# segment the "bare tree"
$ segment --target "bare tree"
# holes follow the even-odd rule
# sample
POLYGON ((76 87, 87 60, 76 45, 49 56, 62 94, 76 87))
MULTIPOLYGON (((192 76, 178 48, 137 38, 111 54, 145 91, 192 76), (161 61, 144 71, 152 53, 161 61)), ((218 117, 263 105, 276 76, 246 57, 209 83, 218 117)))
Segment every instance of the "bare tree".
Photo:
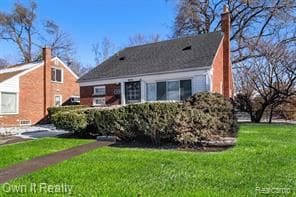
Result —
POLYGON ((36 17, 36 10, 37 6, 35 2, 32 1, 29 7, 26 7, 19 3, 15 3, 13 13, 8 13, 0 12, 0 39, 13 42, 18 48, 23 57, 23 61, 27 63, 31 61, 32 59, 33 48, 34 44, 33 40, 37 34, 34 24, 36 17))
POLYGON ((0 69, 3 68, 7 67, 8 65, 9 67, 9 62, 6 60, 2 58, 0 58, 0 69))
POLYGON ((45 26, 44 24, 45 29, 48 34, 47 38, 44 38, 45 42, 45 45, 49 46, 52 50, 52 55, 57 56, 67 63, 71 63, 74 55, 75 54, 74 45, 73 41, 71 40, 69 35, 61 30, 61 28, 53 21, 46 21, 45 26))
POLYGON ((286 45, 280 44, 265 43, 260 45, 259 49, 264 56, 257 58, 250 59, 248 62, 241 63, 240 67, 237 71, 235 76, 237 77, 236 83, 237 93, 236 100, 239 105, 239 108, 249 113, 251 118, 252 122, 260 122, 262 116, 266 109, 270 109, 270 123, 271 121, 272 113, 278 106, 291 100, 290 98, 296 95, 296 54, 295 47, 289 49, 286 45))
POLYGON ((295 42, 296 38, 296 28, 295 24, 296 18, 295 14, 296 10, 296 0, 212 0, 179 0, 178 2, 177 13, 174 24, 174 36, 177 37, 188 35, 205 33, 220 30, 221 26, 220 15, 224 5, 228 6, 231 17, 231 22, 232 30, 231 34, 232 54, 232 58, 233 64, 255 57, 259 57, 262 55, 256 49, 257 44, 263 41, 269 40, 273 38, 279 39, 280 42, 295 42))
POLYGON ((135 34, 129 37, 127 46, 133 46, 146 44, 151 43, 158 42, 162 39, 161 38, 159 34, 152 34, 147 36, 143 34, 139 33, 135 34))
POLYGON ((73 65, 73 62, 77 62, 74 57, 75 52, 74 49, 74 45, 68 34, 62 31, 56 23, 52 21, 46 21, 43 27, 45 34, 41 34, 40 28, 37 24, 37 17, 36 13, 37 5, 34 1, 31 1, 28 7, 24 6, 23 4, 17 3, 14 4, 14 8, 11 13, 0 12, 0 39, 5 40, 11 42, 16 45, 20 52, 23 58, 22 62, 26 63, 41 59, 41 47, 48 46, 52 48, 52 54, 59 57, 69 65, 73 65))
POLYGON ((99 42, 92 45, 92 50, 95 56, 95 62, 97 65, 109 58, 109 57, 115 53, 115 45, 109 38, 105 37, 99 44, 99 42))

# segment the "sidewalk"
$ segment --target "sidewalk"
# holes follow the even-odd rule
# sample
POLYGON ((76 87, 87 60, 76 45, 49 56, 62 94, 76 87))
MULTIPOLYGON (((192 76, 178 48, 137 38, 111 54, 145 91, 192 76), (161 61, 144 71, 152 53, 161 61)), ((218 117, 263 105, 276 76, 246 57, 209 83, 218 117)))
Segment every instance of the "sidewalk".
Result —
POLYGON ((65 150, 54 153, 47 155, 35 158, 31 160, 25 161, 21 163, 13 165, 3 169, 0 169, 0 184, 7 182, 15 178, 17 178, 36 171, 40 170, 44 168, 69 159, 75 156, 81 155, 82 154, 100 147, 106 146, 112 144, 112 142, 100 142, 97 141, 78 146, 65 150))

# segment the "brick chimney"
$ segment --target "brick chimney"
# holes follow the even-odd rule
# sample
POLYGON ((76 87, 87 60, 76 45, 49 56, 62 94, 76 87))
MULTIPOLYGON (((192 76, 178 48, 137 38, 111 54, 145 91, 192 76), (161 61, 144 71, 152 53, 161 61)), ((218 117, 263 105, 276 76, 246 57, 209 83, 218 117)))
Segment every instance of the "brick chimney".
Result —
POLYGON ((51 93, 51 48, 43 48, 43 56, 44 66, 43 71, 44 89, 44 116, 48 115, 47 114, 47 108, 51 106, 52 103, 51 96, 52 98, 51 93))
POLYGON ((221 19, 222 31, 224 35, 223 42, 223 95, 227 98, 229 98, 233 96, 233 87, 232 72, 232 68, 230 52, 230 25, 230 13, 228 8, 225 4, 223 13, 221 15, 221 19))

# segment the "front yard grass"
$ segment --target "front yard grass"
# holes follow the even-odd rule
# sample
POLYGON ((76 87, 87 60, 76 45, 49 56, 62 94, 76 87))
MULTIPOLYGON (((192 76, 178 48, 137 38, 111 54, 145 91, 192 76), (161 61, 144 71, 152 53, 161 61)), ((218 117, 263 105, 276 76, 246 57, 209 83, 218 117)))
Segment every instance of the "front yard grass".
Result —
MULTIPOLYGON (((289 196, 296 195, 296 125, 270 124, 242 124, 239 132, 238 143, 234 148, 221 152, 206 153, 202 152, 187 152, 167 150, 107 147, 98 149, 24 177, 15 180, 8 183, 15 185, 47 183, 52 185, 63 184, 73 185, 73 192, 74 196, 179 196, 252 196, 259 195, 255 188, 289 188, 289 196)), ((53 194, 43 192, 38 194, 44 196, 53 194)), ((0 197, 5 193, 0 186, 0 197)), ((32 193, 28 192, 24 194, 32 197, 32 193)))
POLYGON ((41 138, 43 139, 34 140, 27 142, 21 142, 16 144, 12 144, 4 145, 0 146, 0 169, 19 162, 26 160, 32 159, 38 156, 40 156, 59 151, 73 147, 82 144, 91 142, 88 140, 66 139, 62 138, 41 138))

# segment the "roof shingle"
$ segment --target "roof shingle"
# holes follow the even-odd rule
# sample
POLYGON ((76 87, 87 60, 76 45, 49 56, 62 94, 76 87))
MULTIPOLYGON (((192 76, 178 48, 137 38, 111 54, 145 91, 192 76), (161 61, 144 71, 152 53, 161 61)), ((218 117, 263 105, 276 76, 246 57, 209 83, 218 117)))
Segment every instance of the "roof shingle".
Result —
POLYGON ((111 57, 90 71, 79 79, 79 82, 109 79, 127 77, 172 71, 176 71, 184 69, 192 69, 200 67, 210 67, 223 36, 222 32, 214 32, 195 36, 185 37, 172 40, 163 41, 155 43, 126 48, 111 57), (187 48, 187 51, 182 49, 187 48))
POLYGON ((18 70, 20 71, 10 72, 4 73, 0 73, 0 83, 15 76, 20 73, 26 70, 18 70))

